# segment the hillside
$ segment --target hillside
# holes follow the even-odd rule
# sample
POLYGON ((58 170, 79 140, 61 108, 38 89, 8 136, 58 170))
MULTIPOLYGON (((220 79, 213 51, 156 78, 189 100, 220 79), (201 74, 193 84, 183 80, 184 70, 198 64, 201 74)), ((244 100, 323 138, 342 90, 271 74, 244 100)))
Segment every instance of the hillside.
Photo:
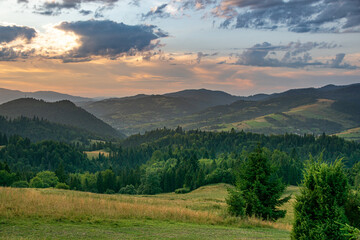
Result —
POLYGON ((37 118, 31 118, 21 117, 10 120, 4 117, 0 116, 0 132, 7 135, 7 136, 16 135, 28 138, 32 141, 36 142, 46 140, 51 140, 65 142, 69 143, 72 142, 78 142, 87 143, 91 139, 103 139, 104 137, 86 130, 66 125, 50 122, 46 120, 37 118))
MULTIPOLYGON (((226 105, 217 105, 205 109, 199 110, 202 107, 194 107, 198 101, 194 98, 193 101, 191 111, 174 111, 178 114, 168 111, 166 117, 161 118, 162 114, 158 111, 151 112, 155 116, 148 116, 146 121, 134 121, 132 117, 126 121, 122 121, 121 127, 115 118, 108 120, 112 114, 99 116, 113 126, 115 125, 121 129, 126 129, 127 133, 133 133, 142 132, 157 128, 165 127, 175 128, 180 125, 186 129, 199 129, 211 131, 229 130, 232 128, 239 130, 243 130, 269 134, 290 133, 302 134, 306 133, 317 134, 325 133, 330 134, 340 133, 348 129, 359 127, 360 117, 360 83, 346 86, 338 86, 330 85, 320 88, 293 89, 282 93, 267 95, 263 94, 251 96, 226 105)), ((183 96, 192 96, 193 92, 190 90, 172 94, 172 96, 180 95, 182 100, 186 100, 183 96)), ((132 108, 140 111, 139 105, 136 101, 132 101, 132 108)), ((205 98, 199 97, 199 105, 204 106, 205 98)), ((161 109, 162 102, 158 102, 158 110, 161 109)), ((102 107, 106 108, 105 102, 102 107)), ((140 112, 138 117, 143 116, 140 112)), ((356 138, 352 140, 360 140, 356 138)))
POLYGON ((39 100, 43 100, 49 102, 54 102, 64 100, 68 100, 75 103, 79 103, 91 101, 93 100, 91 98, 87 98, 69 95, 68 94, 64 94, 51 91, 46 91, 28 92, 24 92, 16 90, 12 90, 1 88, 0 89, 0 104, 4 103, 21 98, 34 98, 39 100))
POLYGON ((157 123, 169 120, 174 118, 183 117, 188 115, 205 109, 208 107, 224 104, 229 104, 240 98, 220 91, 213 91, 202 89, 199 90, 188 90, 162 95, 139 95, 131 97, 108 99, 83 105, 86 110, 95 115, 115 128, 129 135, 151 129, 152 123, 157 123))
POLYGON ((218 184, 200 188, 188 194, 163 194, 151 196, 109 195, 85 193, 74 191, 54 189, 21 189, 0 187, 0 217, 2 226, 0 233, 0 239, 181 239, 257 239, 261 238, 272 239, 290 239, 290 225, 293 218, 291 210, 286 218, 288 222, 280 223, 273 223, 252 218, 247 220, 234 217, 225 217, 226 207, 225 199, 229 185, 223 184, 218 184))
POLYGON ((75 127, 91 132, 104 137, 122 137, 122 134, 117 131, 110 126, 86 111, 67 100, 53 103, 49 103, 44 101, 28 98, 23 98, 12 101, 0 105, 0 115, 9 117, 10 118, 16 118, 23 116, 30 118, 37 117, 40 119, 45 119, 52 122, 75 127))

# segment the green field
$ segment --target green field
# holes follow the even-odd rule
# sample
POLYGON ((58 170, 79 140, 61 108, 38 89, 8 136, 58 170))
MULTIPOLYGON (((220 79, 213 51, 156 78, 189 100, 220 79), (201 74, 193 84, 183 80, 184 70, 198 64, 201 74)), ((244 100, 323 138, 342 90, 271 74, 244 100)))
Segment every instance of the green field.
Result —
POLYGON ((87 151, 83 153, 87 153, 86 154, 89 159, 96 158, 100 157, 99 156, 99 154, 101 154, 105 156, 106 157, 110 156, 109 155, 109 152, 107 152, 104 150, 98 150, 94 151, 87 151))
MULTIPOLYGON (((274 223, 253 218, 243 219, 227 216, 225 199, 228 185, 218 184, 200 188, 188 194, 178 194, 170 193, 151 196, 105 195, 72 191, 52 189, 30 189, 0 188, 0 239, 289 239, 292 219, 292 202, 283 207, 289 210, 286 218, 274 223)), ((288 187, 288 193, 298 192, 298 188, 288 187)))
POLYGON ((349 129, 343 132, 336 134, 334 135, 338 135, 336 136, 344 138, 347 140, 360 141, 360 127, 356 128, 349 129))

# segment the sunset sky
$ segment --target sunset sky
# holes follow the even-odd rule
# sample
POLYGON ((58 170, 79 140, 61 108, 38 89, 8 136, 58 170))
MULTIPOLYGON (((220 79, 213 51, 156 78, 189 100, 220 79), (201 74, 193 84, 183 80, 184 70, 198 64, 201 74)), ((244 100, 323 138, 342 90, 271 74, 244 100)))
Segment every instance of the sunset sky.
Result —
POLYGON ((249 95, 262 92, 266 93, 279 92, 292 88, 307 87, 317 87, 329 84, 343 85, 360 82, 360 0, 354 0, 0 0, 0 87, 25 91, 49 90, 89 97, 106 96, 128 96, 142 93, 149 94, 156 94, 183 90, 204 88, 225 91, 235 95, 249 95))

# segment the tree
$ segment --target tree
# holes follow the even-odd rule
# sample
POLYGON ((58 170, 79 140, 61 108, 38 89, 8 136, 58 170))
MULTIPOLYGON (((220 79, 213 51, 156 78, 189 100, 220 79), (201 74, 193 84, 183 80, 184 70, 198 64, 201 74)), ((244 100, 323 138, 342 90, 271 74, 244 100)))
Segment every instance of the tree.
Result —
POLYGON ((295 213, 295 221, 293 226, 292 239, 347 239, 343 234, 341 230, 341 224, 347 224, 348 220, 345 214, 345 205, 348 198, 349 187, 346 175, 341 160, 337 160, 332 164, 324 163, 321 156, 316 162, 311 157, 306 166, 304 173, 303 186, 300 191, 300 195, 296 197, 296 201, 294 209, 295 213))
POLYGON ((11 186, 11 185, 16 179, 16 175, 15 173, 11 173, 8 171, 4 170, 0 170, 0 186, 11 186))
POLYGON ((55 173, 50 171, 41 171, 43 172, 39 172, 36 176, 40 178, 41 179, 43 183, 45 188, 48 187, 55 187, 59 180, 55 173))
POLYGON ((235 189, 229 190, 229 197, 226 199, 229 206, 229 212, 234 215, 241 216, 245 215, 250 216, 255 216, 263 219, 274 220, 285 216, 286 211, 277 209, 281 205, 289 200, 290 196, 280 199, 286 187, 286 186, 277 176, 274 168, 270 164, 267 156, 259 146, 256 150, 248 155, 248 159, 240 166, 239 170, 235 173, 238 177, 235 189))
POLYGON ((28 185, 32 188, 42 188, 44 187, 44 183, 43 182, 40 178, 36 176, 37 177, 35 177, 30 180, 30 185, 28 185))

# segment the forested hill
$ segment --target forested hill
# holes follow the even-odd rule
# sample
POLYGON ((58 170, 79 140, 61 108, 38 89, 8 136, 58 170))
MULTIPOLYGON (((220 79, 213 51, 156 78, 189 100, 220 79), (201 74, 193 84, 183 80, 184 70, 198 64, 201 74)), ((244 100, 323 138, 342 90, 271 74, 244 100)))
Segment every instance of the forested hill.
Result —
POLYGON ((89 131, 75 127, 70 126, 56 123, 49 122, 49 121, 44 119, 40 119, 36 117, 32 118, 21 117, 13 119, 7 119, 4 117, 0 116, 0 131, 8 136, 15 135, 21 136, 25 138, 29 138, 31 141, 36 142, 46 140, 51 140, 70 143, 79 142, 83 144, 89 144, 89 140, 112 140, 114 137, 105 137, 89 131))
POLYGON ((49 103, 44 101, 30 98, 22 98, 0 105, 0 115, 9 117, 10 118, 16 118, 22 116, 30 118, 36 117, 40 119, 45 119, 51 122, 62 124, 79 128, 96 134, 100 136, 109 137, 124 137, 121 133, 102 121, 71 102, 66 100, 53 103, 49 103))

